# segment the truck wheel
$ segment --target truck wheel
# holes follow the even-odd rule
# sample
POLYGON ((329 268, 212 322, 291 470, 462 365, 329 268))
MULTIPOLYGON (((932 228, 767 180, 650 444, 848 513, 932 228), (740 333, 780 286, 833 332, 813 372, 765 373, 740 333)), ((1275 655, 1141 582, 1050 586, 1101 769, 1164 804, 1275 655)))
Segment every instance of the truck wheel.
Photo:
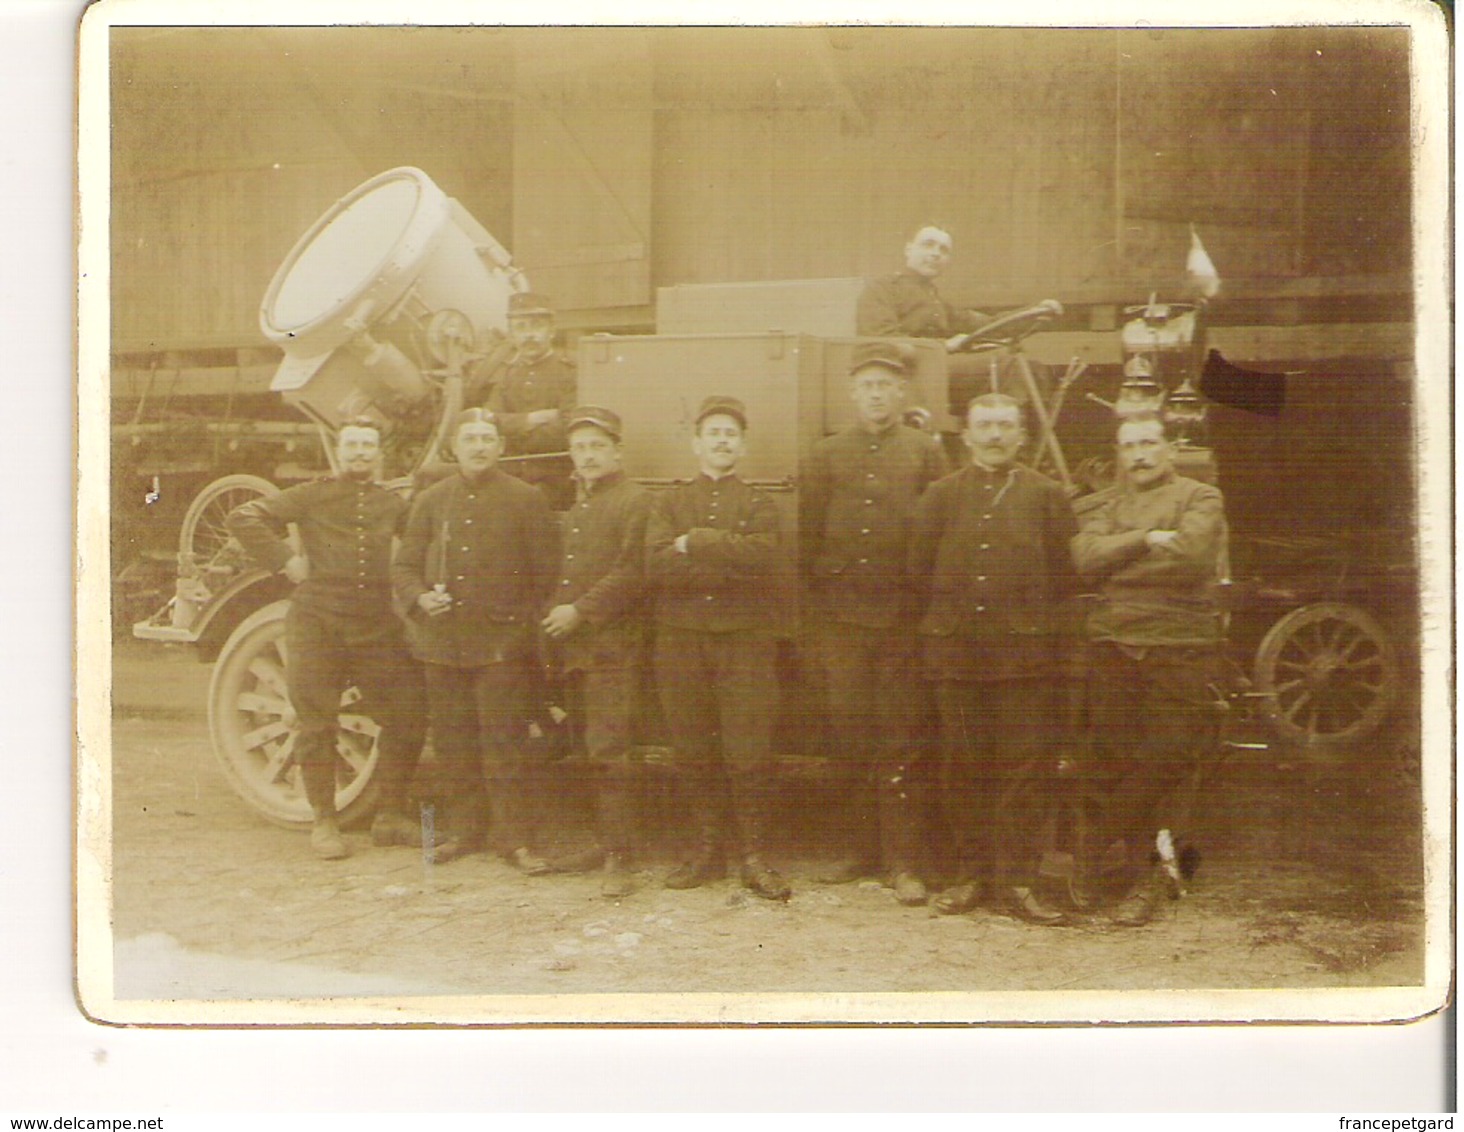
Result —
MULTIPOLYGON (((246 803, 269 820, 287 827, 307 827, 313 820, 300 773, 291 756, 297 731, 295 714, 288 697, 285 676, 285 618, 288 602, 278 601, 262 607, 239 624, 223 646, 213 671, 209 692, 208 715, 214 753, 229 784, 246 803)), ((349 710, 358 697, 353 688, 343 696, 336 753, 336 804, 342 825, 355 826, 368 820, 376 805, 377 726, 369 717, 349 710)))
POLYGON ((1279 736, 1314 750, 1334 750, 1370 735, 1384 720, 1397 698, 1399 679, 1393 652, 1383 628, 1362 609, 1343 603, 1326 602, 1301 607, 1285 615, 1272 626, 1258 647, 1253 678, 1265 716, 1279 736))
POLYGON ((180 552, 183 563, 191 563, 205 579, 216 573, 232 573, 248 564, 247 555, 226 529, 225 520, 233 509, 254 499, 275 494, 280 490, 268 480, 249 474, 232 474, 213 481, 204 487, 190 504, 180 527, 180 552))

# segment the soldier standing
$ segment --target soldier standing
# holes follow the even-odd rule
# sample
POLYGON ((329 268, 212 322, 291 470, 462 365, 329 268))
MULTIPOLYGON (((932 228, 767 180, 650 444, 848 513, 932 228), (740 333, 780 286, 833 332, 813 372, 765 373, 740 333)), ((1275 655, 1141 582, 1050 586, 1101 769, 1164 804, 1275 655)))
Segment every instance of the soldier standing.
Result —
POLYGON ((569 413, 567 435, 578 495, 566 518, 562 563, 551 609, 541 624, 546 635, 560 645, 560 655, 581 719, 587 753, 597 772, 596 795, 600 844, 606 852, 602 893, 615 899, 632 893, 631 853, 636 840, 631 753, 645 642, 645 542, 651 495, 627 477, 622 466, 622 421, 609 409, 585 406, 569 413))
POLYGON ((920 844, 911 773, 919 695, 913 601, 905 572, 909 537, 917 500, 923 491, 945 473, 945 461, 933 436, 900 423, 913 358, 909 348, 893 343, 867 343, 855 349, 849 388, 859 419, 849 428, 819 441, 811 451, 800 485, 801 562, 807 579, 816 653, 824 669, 830 722, 835 740, 845 857, 818 878, 825 883, 846 883, 884 870, 901 904, 924 904, 927 892, 917 872, 920 844))
POLYGON ((459 472, 423 491, 414 501, 392 574, 397 603, 407 612, 415 656, 424 662, 434 744, 448 791, 445 839, 434 847, 434 859, 442 863, 483 847, 485 810, 491 811, 491 834, 496 848, 520 870, 533 875, 549 871, 547 863, 531 851, 535 809, 525 750, 537 620, 549 601, 558 563, 558 534, 543 494, 496 468, 503 442, 493 415, 479 408, 460 413, 453 444, 459 472))
POLYGON ((990 887, 1016 915, 1037 923, 1059 923, 1064 915, 1044 905, 1026 883, 1035 867, 1037 813, 1024 812, 1009 799, 1027 795, 1007 792, 1024 773, 1055 774, 1065 737, 1058 722, 1061 606, 1076 590, 1070 543, 1077 525, 1065 494, 1054 481, 1014 462, 1025 440, 1020 404, 1003 394, 985 394, 971 402, 963 435, 973 463, 933 485, 919 501, 910 556, 911 572, 929 595, 920 628, 928 677, 936 683, 943 746, 942 805, 953 843, 957 882, 933 900, 938 913, 960 914, 973 910, 990 887))
POLYGON ((701 468, 696 479, 658 495, 647 529, 647 567, 655 589, 656 677, 698 839, 694 857, 671 872, 665 883, 671 889, 693 888, 724 876, 726 841, 732 838, 741 854, 741 882, 757 896, 785 901, 792 893, 784 878, 764 861, 772 799, 771 733, 777 703, 776 650, 780 616, 776 588, 785 571, 779 514, 772 498, 734 475, 746 449, 747 413, 740 399, 715 395, 704 400, 695 419, 692 447, 701 468))
POLYGON ((1159 809, 1215 739, 1221 697, 1219 668, 1222 625, 1216 590, 1226 559, 1228 537, 1222 493, 1213 486, 1176 474, 1174 448, 1157 416, 1135 416, 1124 421, 1117 430, 1117 454, 1122 486, 1113 499, 1086 516, 1072 548, 1081 575, 1101 585, 1100 602, 1089 615, 1089 723, 1094 741, 1116 781, 1108 798, 1109 822, 1101 846, 1122 839, 1130 867, 1140 876, 1111 918, 1120 926, 1142 926, 1152 919, 1166 880, 1162 871, 1147 865, 1160 826, 1159 809))
POLYGON ((362 418, 340 428, 336 446, 337 475, 246 503, 227 516, 228 529, 259 563, 281 572, 296 586, 286 618, 286 675, 290 700, 299 722, 294 751, 314 818, 310 845, 318 857, 337 860, 350 854, 336 819, 335 751, 341 696, 351 685, 359 688, 379 728, 377 777, 381 803, 371 831, 376 845, 420 843, 419 824, 406 816, 406 797, 425 737, 426 714, 421 671, 405 646, 402 623, 392 609, 388 568, 394 536, 399 533, 408 504, 374 481, 380 458, 380 433, 374 422, 362 418), (285 532, 292 522, 299 529, 300 551, 292 549, 285 532))
POLYGON ((569 504, 566 486, 571 469, 563 454, 566 446, 565 416, 577 403, 576 367, 554 347, 555 317, 548 298, 532 293, 515 293, 509 297, 508 330, 516 352, 498 374, 487 404, 496 417, 504 439, 506 457, 530 457, 505 464, 518 477, 545 490, 556 510, 569 504))

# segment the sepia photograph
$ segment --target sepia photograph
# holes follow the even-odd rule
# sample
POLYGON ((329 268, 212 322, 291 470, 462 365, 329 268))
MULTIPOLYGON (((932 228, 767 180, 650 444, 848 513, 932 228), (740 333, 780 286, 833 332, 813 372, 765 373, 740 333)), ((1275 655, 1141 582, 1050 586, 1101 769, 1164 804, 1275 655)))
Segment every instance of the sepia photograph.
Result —
POLYGON ((310 26, 259 5, 104 0, 86 11, 78 38, 77 984, 88 1017, 124 1024, 681 1024, 1401 1022, 1444 1008, 1452 986, 1452 641, 1446 30, 1436 6, 1399 0, 1250 21, 1177 4, 1149 22, 905 24, 490 26, 430 2, 310 26))

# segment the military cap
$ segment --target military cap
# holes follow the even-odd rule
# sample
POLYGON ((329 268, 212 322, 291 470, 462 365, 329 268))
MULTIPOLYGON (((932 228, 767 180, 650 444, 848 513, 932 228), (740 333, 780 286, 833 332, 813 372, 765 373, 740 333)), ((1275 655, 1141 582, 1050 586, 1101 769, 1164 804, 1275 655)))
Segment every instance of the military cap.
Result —
POLYGON ((849 372, 852 374, 868 366, 876 365, 887 368, 904 377, 910 376, 915 367, 915 353, 913 348, 903 343, 884 341, 868 341, 857 344, 853 350, 849 372))
POLYGON ((492 411, 485 408, 474 407, 461 411, 457 416, 454 428, 454 434, 464 426, 472 424, 490 424, 501 434, 501 427, 496 416, 492 411))
POLYGON ((554 312, 548 298, 541 294, 530 292, 514 292, 509 297, 507 317, 538 315, 552 316, 554 312))
POLYGON ((738 421, 744 430, 748 427, 746 409, 742 401, 733 397, 722 395, 714 395, 706 398, 702 403, 695 418, 694 425, 698 426, 708 416, 720 414, 727 415, 738 421))
POLYGON ((596 406, 580 406, 573 409, 568 415, 565 434, 582 425, 591 425, 600 429, 617 441, 621 440, 623 433, 621 418, 612 410, 596 406))

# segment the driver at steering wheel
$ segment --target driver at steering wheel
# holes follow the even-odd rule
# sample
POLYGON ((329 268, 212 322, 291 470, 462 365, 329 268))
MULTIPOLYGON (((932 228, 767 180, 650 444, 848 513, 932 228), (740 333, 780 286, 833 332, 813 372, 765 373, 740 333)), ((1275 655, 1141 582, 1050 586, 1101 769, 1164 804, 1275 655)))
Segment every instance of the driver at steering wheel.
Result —
POLYGON ((944 339, 948 351, 957 349, 964 335, 991 320, 990 316, 974 309, 957 309, 943 299, 936 288, 935 281, 949 265, 952 253, 952 241, 948 231, 933 225, 925 225, 917 230, 904 248, 905 267, 896 273, 868 281, 857 303, 857 332, 863 336, 931 338, 944 339))

